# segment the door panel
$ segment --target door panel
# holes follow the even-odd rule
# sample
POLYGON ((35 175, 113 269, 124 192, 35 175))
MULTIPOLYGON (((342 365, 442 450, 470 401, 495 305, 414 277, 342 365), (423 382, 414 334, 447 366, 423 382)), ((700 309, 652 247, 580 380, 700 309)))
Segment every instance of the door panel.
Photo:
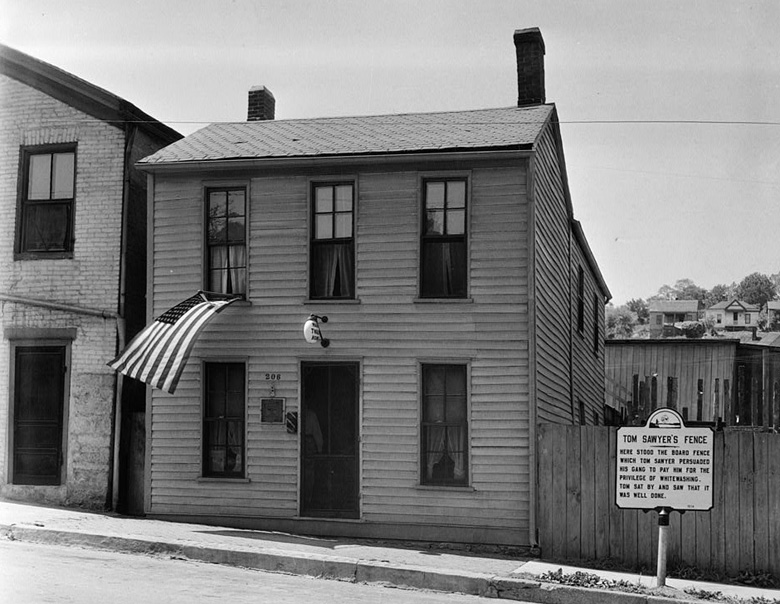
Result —
POLYGON ((62 456, 62 427, 64 399, 65 347, 54 346, 50 347, 17 347, 15 357, 14 422, 13 484, 50 485, 59 485, 62 456))
POLYGON ((302 442, 301 511, 303 515, 324 517, 359 518, 357 456, 358 375, 358 365, 354 363, 303 363, 302 368, 302 405, 301 422, 302 442))

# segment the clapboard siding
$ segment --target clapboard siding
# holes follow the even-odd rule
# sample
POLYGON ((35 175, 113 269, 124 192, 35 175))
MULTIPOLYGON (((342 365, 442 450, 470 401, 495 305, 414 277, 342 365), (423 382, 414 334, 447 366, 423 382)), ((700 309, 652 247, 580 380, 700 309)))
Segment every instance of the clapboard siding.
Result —
MULTIPOLYGON (((298 434, 288 434, 283 426, 260 425, 260 399, 270 393, 264 373, 282 373, 282 380, 275 383, 276 395, 285 397, 287 411, 298 410, 300 361, 348 360, 360 362, 360 472, 361 518, 367 522, 477 527, 495 532, 489 539, 517 541, 526 536, 529 506, 528 285, 526 171, 524 162, 470 169, 469 301, 417 302, 420 217, 420 180, 424 172, 356 172, 356 302, 307 301, 309 175, 249 175, 234 182, 249 185, 249 303, 234 304, 215 319, 197 343, 175 396, 153 392, 151 419, 151 477, 150 514, 288 517, 297 514, 298 434), (419 488, 419 363, 434 361, 469 363, 471 489, 419 488), (201 360, 238 359, 247 362, 247 483, 200 482, 201 360), (300 329, 309 313, 326 314, 330 321, 322 326, 332 345, 327 349, 305 344, 300 329)), ((203 174, 194 179, 156 175, 153 231, 155 258, 152 275, 155 316, 203 286, 203 189, 211 175, 203 174)))
POLYGON ((560 423, 571 423, 572 417, 569 365, 571 330, 569 313, 570 305, 570 280, 568 259, 570 244, 569 218, 561 174, 552 133, 548 127, 538 145, 534 173, 535 252, 536 350, 538 420, 560 423))
MULTIPOLYGON (((584 276, 584 320, 583 331, 572 336, 572 374, 574 403, 582 402, 585 414, 584 421, 588 424, 601 423, 603 415, 603 406, 605 402, 603 341, 604 317, 604 297, 599 292, 594 276, 589 268, 582 249, 575 238, 572 242, 572 255, 571 274, 574 280, 572 301, 570 305, 571 323, 576 331, 578 307, 577 302, 576 277, 581 266, 584 276), (599 331, 598 344, 594 350, 594 328, 599 331), (594 319, 599 321, 594 327, 594 319)), ((578 416, 574 421, 581 421, 578 416)))

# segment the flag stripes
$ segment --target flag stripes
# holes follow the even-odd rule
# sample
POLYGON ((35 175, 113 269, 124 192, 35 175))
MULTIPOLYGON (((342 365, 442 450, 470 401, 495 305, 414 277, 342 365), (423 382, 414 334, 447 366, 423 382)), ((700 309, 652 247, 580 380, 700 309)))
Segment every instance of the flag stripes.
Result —
POLYGON ((127 376, 147 383, 154 387, 173 394, 198 336, 209 321, 237 298, 210 300, 205 292, 199 292, 167 311, 142 330, 117 357, 107 364, 127 376))

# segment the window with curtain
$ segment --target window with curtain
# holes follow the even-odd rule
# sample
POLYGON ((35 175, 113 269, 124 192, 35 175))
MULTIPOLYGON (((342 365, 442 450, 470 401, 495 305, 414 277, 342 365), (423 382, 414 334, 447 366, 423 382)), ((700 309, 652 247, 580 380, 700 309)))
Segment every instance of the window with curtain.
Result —
POLYGON ((466 193, 466 179, 448 179, 446 180, 425 180, 424 185, 424 204, 421 249, 421 298, 465 298, 467 294, 466 193))
POLYGON ((21 254, 40 256, 70 255, 73 250, 74 211, 76 164, 76 152, 75 145, 24 148, 22 155, 22 173, 17 240, 17 252, 21 254))
POLYGON ((468 431, 467 408, 466 365, 458 364, 423 364, 422 372, 421 483, 426 485, 463 486, 468 485, 468 431))
POLYGON ((207 290, 225 294, 246 295, 247 263, 246 226, 246 189, 232 188, 208 189, 207 194, 207 290))
POLYGON ((354 187, 352 183, 322 183, 313 185, 312 194, 312 237, 310 249, 310 298, 315 299, 351 299, 355 298, 354 253, 354 187))
POLYGON ((205 391, 203 433, 203 476, 212 477, 245 477, 245 457, 244 434, 245 410, 245 365, 241 363, 205 363, 205 391))

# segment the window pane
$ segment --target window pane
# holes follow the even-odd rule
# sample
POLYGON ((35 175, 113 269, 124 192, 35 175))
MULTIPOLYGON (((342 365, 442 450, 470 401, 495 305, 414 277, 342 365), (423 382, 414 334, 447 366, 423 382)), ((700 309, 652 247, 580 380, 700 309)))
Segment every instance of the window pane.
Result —
POLYGON ((446 420, 445 407, 445 399, 444 395, 429 395, 424 397, 423 421, 428 422, 443 422, 446 420))
POLYGON ((53 168, 54 182, 52 197, 55 199, 72 199, 74 195, 75 157, 75 153, 59 153, 54 155, 54 164, 53 168))
POLYGON ((449 242, 427 241, 423 243, 422 256, 422 289, 421 296, 426 297, 466 297, 466 247, 463 241, 449 242))
POLYGON ((354 252, 351 243, 334 243, 326 244, 320 243, 312 246, 311 271, 311 288, 310 295, 314 298, 353 298, 354 271, 354 252))
POLYGON ((325 214, 323 215, 317 215, 315 223, 315 239, 331 239, 333 236, 332 214, 325 214))
POLYGON ((239 473, 243 472, 241 453, 241 448, 237 446, 232 446, 227 449, 225 468, 225 472, 230 473, 239 473))
POLYGON ((444 208, 444 204, 445 182, 428 182, 426 185, 426 209, 437 208, 444 208))
POLYGON ((244 400, 243 391, 240 392, 228 392, 227 399, 226 416, 233 418, 243 418, 244 400))
POLYGON ((208 237, 210 243, 224 243, 227 238, 227 221, 222 217, 218 217, 210 217, 208 227, 208 237))
POLYGON ((465 366, 458 365, 447 366, 446 379, 446 392, 448 396, 457 396, 464 397, 465 401, 466 389, 466 377, 465 366))
POLYGON ((229 242, 243 242, 245 237, 245 219, 242 215, 237 217, 231 216, 228 220, 227 229, 228 227, 227 238, 229 242))
POLYGON ((465 210, 451 210, 447 212, 447 220, 446 233, 452 235, 460 235, 465 233, 465 210))
POLYGON ((227 191, 211 191, 209 195, 209 217, 225 217, 227 214, 227 191))
POLYGON ((208 425, 208 433, 209 443, 211 447, 224 446, 226 443, 226 423, 223 421, 210 421, 208 425))
POLYGON ((465 204, 466 196, 465 181, 449 181, 447 188, 447 208, 465 208, 465 204))
POLYGON ((352 213, 341 213, 336 215, 336 227, 335 238, 347 238, 352 237, 352 213))
POLYGON ((212 390, 208 392, 206 407, 206 416, 210 418, 215 418, 224 417, 226 413, 225 407, 226 399, 225 390, 212 390))
POLYGON ((228 205, 227 212, 229 217, 245 216, 245 192, 242 190, 232 190, 227 193, 228 197, 228 205))
POLYGON ((336 187, 336 199, 335 210, 341 212, 352 212, 352 185, 340 185, 336 187))
POLYGON ((425 234, 444 234, 444 212, 440 210, 428 210, 426 213, 426 217, 425 234))
POLYGON ((466 410, 466 399, 465 395, 459 395, 455 396, 447 396, 446 421, 450 422, 465 423, 467 415, 466 410))
POLYGON ((333 188, 329 186, 325 187, 315 187, 315 213, 328 213, 333 211, 333 188))
POLYGON ((24 213, 23 251, 27 252, 48 251, 65 251, 69 249, 70 204, 62 203, 49 203, 45 204, 27 204, 24 213))
POLYGON ((219 474, 224 473, 225 463, 225 451, 224 447, 211 447, 209 450, 209 456, 208 461, 207 474, 219 474))
POLYGON ((50 199, 51 171, 52 154, 39 154, 29 156, 29 177, 27 198, 33 200, 50 199))
POLYGON ((445 366, 441 365, 426 365, 423 369, 423 389, 425 396, 436 395, 444 395, 446 383, 445 377, 445 366))

